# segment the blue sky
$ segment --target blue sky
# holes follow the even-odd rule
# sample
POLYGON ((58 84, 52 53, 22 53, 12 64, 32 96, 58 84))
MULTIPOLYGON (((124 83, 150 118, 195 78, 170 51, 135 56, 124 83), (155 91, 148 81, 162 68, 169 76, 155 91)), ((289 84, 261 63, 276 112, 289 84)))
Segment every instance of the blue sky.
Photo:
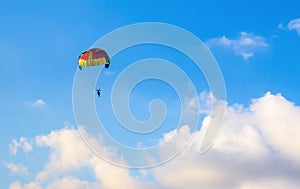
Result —
MULTIPOLYGON (((0 133, 0 173, 1 181, 0 188, 44 188, 65 185, 91 188, 95 187, 112 188, 113 178, 100 174, 98 170, 106 170, 111 166, 96 162, 88 150, 83 150, 87 155, 74 160, 74 164, 66 165, 66 169, 47 169, 57 156, 57 162, 63 162, 65 144, 80 143, 77 139, 76 123, 73 115, 72 98, 73 79, 77 70, 77 59, 80 53, 88 48, 104 35, 120 27, 141 22, 162 22, 178 26, 192 33, 200 39, 209 47, 220 67, 226 84, 227 100, 229 113, 225 115, 224 133, 212 153, 199 163, 189 148, 179 159, 170 164, 151 170, 142 171, 137 173, 125 169, 111 168, 117 175, 126 178, 119 183, 131 183, 132 188, 159 186, 164 189, 190 185, 183 179, 177 183, 174 175, 167 178, 163 176, 169 170, 182 168, 176 162, 195 162, 186 166, 191 168, 206 165, 211 168, 207 172, 214 173, 213 163, 207 159, 219 153, 234 155, 237 151, 243 153, 245 148, 253 149, 254 155, 253 162, 259 165, 272 156, 273 151, 265 146, 270 146, 281 154, 277 159, 271 159, 274 163, 284 161, 284 166, 277 169, 287 171, 280 175, 272 175, 272 163, 266 163, 266 179, 258 182, 245 166, 245 177, 241 177, 239 183, 232 183, 230 175, 223 184, 211 186, 209 180, 197 180, 196 186, 221 188, 225 186, 232 188, 245 188, 253 186, 264 188, 271 188, 267 179, 282 178, 282 182, 276 185, 285 188, 300 185, 293 179, 300 171, 299 161, 289 165, 289 160, 300 159, 299 149, 285 149, 283 139, 287 139, 291 143, 299 144, 299 139, 295 136, 290 136, 288 130, 296 134, 300 131, 299 126, 300 84, 300 17, 299 12, 300 4, 297 0, 275 1, 218 1, 202 2, 194 0, 188 1, 98 1, 34 1, 2 2, 0 8, 0 38, 1 72, 0 79, 1 91, 0 96, 1 102, 0 115, 2 127, 0 133), (234 143, 230 146, 230 137, 234 135, 263 142, 245 142, 246 147, 234 143), (247 127, 251 125, 266 134, 257 138, 246 137, 237 124, 254 135, 258 134, 247 127), (273 124, 282 134, 275 133, 266 126, 273 124), (272 115, 278 115, 278 124, 272 122, 272 115), (61 173, 58 178, 50 177, 56 171, 61 173), (44 173, 45 180, 39 178, 40 173, 44 173), (58 137, 64 135, 69 142, 58 137), (190 160, 183 155, 194 156, 190 160), (247 176, 253 178, 247 183, 247 176), (255 160, 264 156, 262 161, 255 160)), ((172 49, 157 45, 140 45, 125 50, 113 57, 111 68, 100 76, 97 85, 101 85, 103 96, 95 99, 98 114, 108 113, 103 118, 106 125, 118 125, 112 113, 109 101, 113 82, 120 72, 133 62, 145 58, 159 58, 171 61, 180 66, 183 61, 188 65, 181 67, 196 84, 198 96, 209 94, 209 89, 204 76, 190 64, 191 60, 172 49)), ((148 136, 134 136, 126 131, 111 129, 112 135, 121 142, 134 146, 139 140, 148 145, 159 139, 164 140, 171 130, 177 131, 178 138, 189 134, 187 130, 177 128, 181 106, 177 94, 167 85, 154 79, 138 85, 132 92, 130 102, 133 114, 140 120, 149 119, 148 104, 154 98, 161 98, 165 103, 168 111, 165 126, 157 134, 153 133, 148 136)), ((193 108, 193 95, 186 99, 187 108, 193 108)), ((246 159, 241 154, 240 164, 252 157, 251 153, 246 159)), ((221 182, 219 177, 212 173, 211 180, 221 182)), ((237 137, 234 141, 240 141, 242 137, 237 137)), ((198 125, 205 126, 205 121, 198 125)), ((236 167, 238 164, 227 164, 236 167)), ((202 134, 197 130, 197 136, 202 134)), ((225 171, 231 168, 223 167, 225 171)))

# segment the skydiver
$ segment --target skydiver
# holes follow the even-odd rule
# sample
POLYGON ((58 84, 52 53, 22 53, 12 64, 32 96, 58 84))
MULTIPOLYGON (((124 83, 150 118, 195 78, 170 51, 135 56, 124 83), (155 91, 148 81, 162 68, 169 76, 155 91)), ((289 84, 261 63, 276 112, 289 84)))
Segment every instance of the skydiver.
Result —
POLYGON ((100 97, 101 93, 100 92, 101 90, 100 89, 96 89, 98 97, 100 97))

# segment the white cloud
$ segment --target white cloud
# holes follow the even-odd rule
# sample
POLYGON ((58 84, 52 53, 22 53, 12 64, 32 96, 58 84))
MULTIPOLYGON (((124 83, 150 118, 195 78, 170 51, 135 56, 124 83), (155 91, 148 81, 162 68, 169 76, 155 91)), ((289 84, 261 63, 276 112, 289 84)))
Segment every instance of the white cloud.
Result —
MULTIPOLYGON (((64 129, 52 131, 50 134, 46 135, 37 136, 35 140, 37 145, 41 147, 47 147, 51 149, 50 158, 41 171, 36 174, 36 181, 45 182, 48 180, 57 180, 63 177, 63 179, 48 186, 54 188, 60 184, 62 186, 69 182, 76 183, 81 183, 78 185, 85 189, 86 184, 92 184, 75 178, 64 178, 65 175, 69 175, 74 171, 83 168, 87 168, 91 170, 98 183, 95 188, 102 188, 109 189, 120 188, 129 189, 136 188, 135 185, 134 178, 129 175, 129 170, 114 166, 101 159, 91 152, 84 143, 78 132, 78 130, 70 128, 62 128, 64 129)), ((90 139, 94 141, 105 153, 111 153, 101 145, 97 139, 91 136, 90 139)), ((82 127, 80 132, 85 132, 82 127)))
POLYGON ((9 145, 10 156, 11 155, 16 155, 18 151, 19 148, 23 150, 24 152, 28 152, 32 151, 32 146, 28 140, 29 139, 23 138, 25 137, 20 137, 19 142, 15 139, 11 142, 13 143, 9 145))
POLYGON ((21 164, 18 164, 18 165, 11 162, 9 163, 4 163, 4 165, 12 172, 10 173, 24 175, 29 175, 29 173, 27 167, 21 164))
POLYGON ((101 181, 101 186, 106 189, 116 189, 114 188, 133 189, 138 188, 135 179, 129 174, 129 170, 122 168, 116 166, 108 163, 101 160, 97 157, 96 156, 92 159, 91 160, 91 164, 89 164, 93 167, 93 171, 96 178, 101 181))
MULTIPOLYGON (((238 189, 257 188, 276 188, 280 189, 289 188, 297 188, 300 184, 298 177, 300 174, 300 146, 299 142, 300 130, 300 109, 279 94, 275 95, 268 93, 265 96, 254 100, 252 105, 246 108, 240 105, 228 106, 222 131, 213 148, 203 155, 196 155, 194 151, 199 150, 200 140, 203 133, 200 131, 196 132, 194 140, 190 147, 183 152, 179 157, 159 167, 154 168, 154 173, 155 177, 162 188, 170 188, 179 189, 188 187, 193 189, 200 188, 234 188, 238 189)), ((172 132, 178 138, 173 145, 176 146, 177 141, 188 138, 193 134, 182 129, 172 132)), ((203 120, 203 126, 207 125, 209 119, 203 120)), ((161 149, 165 153, 166 149, 161 149)))
POLYGON ((79 136, 78 131, 74 129, 62 128, 64 129, 52 131, 50 134, 37 136, 35 139, 37 145, 41 147, 48 147, 51 149, 51 153, 49 161, 44 167, 44 169, 37 174, 36 178, 39 180, 48 180, 51 175, 59 176, 67 173, 74 169, 79 169, 87 164, 89 159, 90 153, 89 149, 85 146, 83 142, 79 136))
MULTIPOLYGON (((189 188, 193 189, 204 188, 221 189, 230 188, 234 189, 265 188, 283 189, 288 188, 298 188, 300 184, 299 178, 300 172, 300 125, 300 108, 279 94, 275 95, 267 92, 263 97, 253 100, 249 108, 237 104, 228 106, 222 131, 213 147, 202 156, 197 153, 203 134, 202 130, 196 132, 190 145, 179 156, 163 165, 150 169, 143 170, 143 177, 132 176, 129 170, 112 165, 98 158, 84 145, 76 129, 68 128, 53 131, 47 135, 40 135, 35 138, 36 144, 42 148, 46 147, 50 149, 49 161, 45 165, 36 175, 35 179, 28 184, 22 185, 17 181, 11 184, 11 189, 59 188, 63 186, 82 188, 89 188, 112 189, 116 188, 133 189, 139 188, 176 189, 189 188), (92 173, 92 180, 84 180, 71 176, 74 171, 79 171, 83 168, 88 168, 92 173), (148 176, 153 178, 149 180, 144 178, 148 176)), ((162 140, 167 140, 171 137, 176 137, 170 144, 159 152, 161 157, 168 151, 173 150, 193 134, 186 125, 166 134, 162 140)), ((112 153, 102 144, 97 145, 106 153, 112 153)), ((210 120, 209 116, 204 119, 202 126, 207 126, 210 120)), ((97 143, 97 139, 89 136, 97 143)))
POLYGON ((183 110, 187 113, 191 115, 198 114, 210 114, 212 107, 212 103, 216 100, 213 96, 212 93, 206 92, 208 91, 204 91, 200 93, 199 96, 188 99, 183 103, 183 110))
POLYGON ((30 101, 26 101, 25 104, 30 107, 33 108, 35 108, 44 107, 46 103, 45 102, 43 99, 36 99, 38 100, 30 101))
POLYGON ((38 185, 39 184, 33 182, 26 184, 22 186, 19 181, 15 181, 14 183, 10 184, 9 189, 42 189, 42 187, 38 185))
POLYGON ((252 58, 258 50, 261 49, 265 48, 269 46, 266 41, 263 37, 252 34, 245 32, 240 32, 236 38, 232 39, 229 38, 225 36, 214 38, 207 40, 206 44, 210 47, 221 47, 225 48, 232 49, 235 54, 239 56, 242 56, 244 60, 248 60, 251 56, 252 58))
POLYGON ((287 28, 290 30, 296 30, 299 36, 300 36, 300 18, 297 18, 292 20, 288 23, 287 28))
POLYGON ((281 94, 273 95, 271 93, 267 93, 263 98, 256 99, 251 107, 251 111, 253 112, 253 119, 255 122, 260 124, 259 126, 265 140, 267 140, 270 146, 275 150, 286 158, 297 163, 300 167, 300 111, 300 107, 296 106, 291 102, 287 101, 281 94))
POLYGON ((267 180, 258 181, 254 183, 249 182, 245 182, 241 187, 241 189, 270 189, 268 188, 277 189, 282 189, 286 188, 291 189, 298 189, 299 187, 299 183, 293 183, 289 180, 286 180, 279 178, 276 180, 271 180, 265 179, 267 180))
POLYGON ((84 189, 88 188, 88 186, 87 182, 78 180, 78 179, 70 177, 66 177, 61 179, 60 179, 52 183, 48 186, 47 185, 46 189, 84 189))
POLYGON ((279 29, 284 29, 284 27, 283 23, 280 23, 278 26, 279 29))

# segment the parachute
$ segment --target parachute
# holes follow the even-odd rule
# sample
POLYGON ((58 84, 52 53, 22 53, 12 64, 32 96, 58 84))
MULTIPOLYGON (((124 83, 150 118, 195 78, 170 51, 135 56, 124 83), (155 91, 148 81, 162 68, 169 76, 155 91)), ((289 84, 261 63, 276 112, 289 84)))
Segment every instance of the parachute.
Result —
POLYGON ((78 61, 79 68, 81 71, 83 67, 88 66, 95 66, 105 64, 105 68, 108 68, 110 64, 110 60, 109 56, 105 50, 97 48, 93 48, 88 50, 87 50, 80 54, 78 61))

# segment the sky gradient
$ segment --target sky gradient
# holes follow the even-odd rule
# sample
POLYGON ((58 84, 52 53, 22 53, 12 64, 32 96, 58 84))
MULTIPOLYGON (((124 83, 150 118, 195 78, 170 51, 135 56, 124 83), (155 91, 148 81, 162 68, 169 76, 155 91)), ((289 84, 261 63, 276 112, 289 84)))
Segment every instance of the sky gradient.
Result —
MULTIPOLYGON (((117 1, 19 1, 14 3, 7 1, 1 3, 0 12, 0 41, 1 69, 0 80, 1 90, 0 97, 1 101, 0 116, 1 120, 0 155, 0 188, 20 189, 59 188, 101 188, 105 189, 126 188, 157 188, 161 189, 204 188, 234 188, 239 189, 264 188, 299 188, 300 162, 300 92, 299 88, 300 76, 300 2, 295 0, 277 1, 213 1, 207 2, 193 1, 117 1), (222 72, 226 86, 227 100, 227 110, 224 117, 223 128, 213 147, 204 156, 197 153, 201 139, 210 119, 209 108, 211 94, 204 75, 193 65, 191 60, 174 49, 156 45, 142 45, 129 48, 112 57, 111 68, 100 75, 95 87, 101 87, 103 97, 99 98, 95 94, 96 110, 112 136, 121 143, 131 146, 143 145, 148 146, 157 145, 173 136, 177 141, 159 149, 158 155, 162 157, 187 138, 194 136, 189 146, 180 155, 163 165, 149 169, 127 169, 112 165, 98 158, 85 144, 79 134, 73 112, 72 100, 73 80, 78 69, 77 59, 81 52, 89 48, 100 38, 112 31, 121 27, 141 22, 160 22, 174 25, 189 31, 205 43, 213 54, 222 72), (145 58, 159 58, 173 62, 189 75, 195 85, 198 96, 187 95, 181 102, 175 91, 168 84, 154 80, 145 81, 135 87, 132 91, 129 103, 133 115, 143 121, 149 118, 148 106, 151 100, 158 98, 164 102, 168 111, 162 128, 148 135, 135 135, 119 128, 114 116, 110 102, 112 86, 118 75, 132 63, 145 58), (190 116, 200 116, 201 120, 196 131, 192 132, 188 124, 177 126, 181 110, 190 116), (195 106, 199 101, 201 109, 195 106)), ((99 141, 96 146, 110 157, 114 158, 114 154, 99 141)), ((96 136, 89 136, 91 141, 97 141, 96 136)), ((119 41, 111 41, 112 46, 119 41)))

